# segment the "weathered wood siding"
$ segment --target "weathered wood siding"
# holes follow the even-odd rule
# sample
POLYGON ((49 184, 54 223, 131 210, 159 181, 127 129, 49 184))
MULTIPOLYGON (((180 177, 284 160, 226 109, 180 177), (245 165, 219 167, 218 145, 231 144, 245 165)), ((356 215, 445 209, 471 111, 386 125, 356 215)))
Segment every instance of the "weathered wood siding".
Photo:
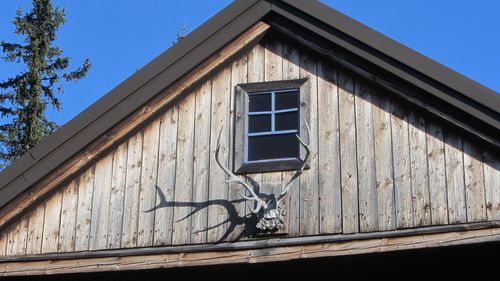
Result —
MULTIPOLYGON (((287 201, 287 235, 291 237, 324 234, 348 234, 461 223, 500 220, 500 156, 474 141, 462 136, 357 77, 310 52, 281 41, 268 41, 258 45, 228 62, 162 113, 79 174, 63 187, 0 232, 0 255, 15 255, 153 246, 194 244, 251 239, 253 221, 248 219, 248 204, 238 196, 244 190, 238 185, 224 183, 227 177, 215 162, 214 154, 218 135, 221 130, 221 159, 228 166, 232 165, 234 132, 235 108, 234 88, 239 83, 308 78, 310 92, 301 94, 301 106, 309 106, 310 116, 305 116, 311 128, 311 167, 293 183, 287 201)), ((262 193, 279 192, 292 176, 293 171, 249 175, 245 178, 259 183, 262 193)))

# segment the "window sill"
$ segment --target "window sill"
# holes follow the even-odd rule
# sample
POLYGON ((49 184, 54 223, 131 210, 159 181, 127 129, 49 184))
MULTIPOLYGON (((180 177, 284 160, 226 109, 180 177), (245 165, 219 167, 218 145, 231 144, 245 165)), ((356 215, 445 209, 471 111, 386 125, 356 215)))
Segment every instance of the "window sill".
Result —
MULTIPOLYGON (((292 159, 290 160, 280 160, 260 162, 252 162, 248 163, 248 162, 243 163, 239 169, 235 171, 235 174, 258 173, 273 172, 290 171, 297 170, 302 165, 302 161, 298 159, 292 159)), ((309 169, 309 165, 306 165, 305 169, 309 169)))

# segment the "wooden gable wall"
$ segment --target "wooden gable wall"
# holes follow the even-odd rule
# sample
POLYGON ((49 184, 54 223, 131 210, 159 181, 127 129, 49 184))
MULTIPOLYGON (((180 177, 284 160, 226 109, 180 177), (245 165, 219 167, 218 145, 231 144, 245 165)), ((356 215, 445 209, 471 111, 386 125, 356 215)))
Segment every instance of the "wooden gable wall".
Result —
MULTIPOLYGON (((239 197, 241 186, 223 183, 226 177, 215 161, 214 154, 218 132, 223 129, 221 140, 222 158, 229 166, 233 153, 234 88, 240 83, 293 79, 309 77, 310 95, 302 96, 301 105, 310 107, 311 144, 312 152, 310 168, 294 182, 287 200, 287 237, 383 231, 418 227, 500 220, 500 156, 485 147, 459 134, 357 77, 309 51, 282 40, 274 39, 257 45, 227 64, 155 119, 75 177, 46 200, 20 217, 0 234, 0 256, 173 245, 199 244, 252 239, 254 221, 250 219, 246 202, 239 197)), ((261 193, 278 193, 294 172, 247 174, 246 178, 260 184, 261 193)))

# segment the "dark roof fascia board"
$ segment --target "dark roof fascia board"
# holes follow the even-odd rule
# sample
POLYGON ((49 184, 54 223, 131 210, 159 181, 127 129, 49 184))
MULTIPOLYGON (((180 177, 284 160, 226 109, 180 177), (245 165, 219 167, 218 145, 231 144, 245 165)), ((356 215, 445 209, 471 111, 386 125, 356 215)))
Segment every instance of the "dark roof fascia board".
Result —
MULTIPOLYGON (((462 99, 451 96, 449 92, 444 92, 438 88, 417 77, 418 73, 422 73, 430 79, 435 80, 431 75, 439 77, 440 73, 435 73, 435 69, 446 69, 446 67, 421 55, 350 18, 316 1, 303 2, 294 0, 270 0, 273 4, 273 11, 290 20, 367 60, 377 65, 399 77, 434 95, 459 109, 500 130, 500 95, 489 89, 451 70, 456 76, 457 83, 470 84, 471 88, 455 94, 461 95, 462 99), (350 31, 349 37, 356 39, 359 43, 357 44, 335 35, 313 23, 304 17, 318 16, 322 15, 321 19, 315 19, 327 24, 329 28, 337 30, 343 33, 350 31), (395 49, 394 53, 405 53, 407 57, 405 64, 384 53, 391 51, 385 46, 395 49), (414 68, 410 61, 427 60, 428 69, 422 69, 417 73, 411 72, 414 68), (476 91, 479 87, 484 90, 483 97, 485 105, 476 101, 476 91), (356 37, 361 34, 365 36, 362 40, 370 42, 365 44, 356 37), (339 21, 339 26, 345 30, 340 30, 338 26, 331 26, 339 21), (374 48, 378 44, 382 51, 374 48), (356 35, 352 30, 359 31, 356 35), (392 43, 380 44, 387 41, 392 43), (481 106, 474 106, 474 102, 481 106), (362 47, 368 47, 371 51, 362 47), (464 102, 463 97, 468 98, 464 102)), ((455 83, 446 84, 436 81, 445 86, 450 88, 455 83)))
POLYGON ((173 47, 162 54, 65 125, 44 141, 31 150, 30 154, 31 161, 14 162, 9 168, 0 173, 0 208, 34 184, 115 125, 140 107, 165 88, 179 79, 234 39, 257 22, 270 11, 271 5, 264 1, 256 0, 252 1, 237 1, 226 8, 173 47), (24 181, 15 180, 20 177, 24 177, 24 181))
MULTIPOLYGON (((308 14, 304 14, 304 9, 284 4, 288 0, 284 0, 272 5, 273 12, 287 19, 321 37, 349 51, 355 55, 375 65, 399 78, 416 86, 425 92, 443 101, 454 108, 453 112, 464 112, 489 127, 480 126, 484 132, 482 138, 492 145, 497 149, 499 143, 496 137, 500 131, 500 106, 491 108, 483 105, 475 101, 475 96, 469 94, 472 90, 465 93, 458 93, 440 82, 420 73, 388 56, 384 55, 376 50, 357 40, 353 41, 351 35, 346 40, 345 36, 339 36, 338 32, 333 32, 334 27, 323 28, 316 19, 311 20, 308 14)), ((469 133, 475 134, 479 132, 477 127, 474 125, 462 127, 460 120, 451 118, 450 122, 455 123, 464 129, 469 133)), ((489 99, 489 106, 493 105, 500 104, 500 95, 490 90, 493 94, 489 99)), ((478 84, 467 78, 460 75, 463 79, 471 81, 474 84, 478 84)), ((440 64, 427 58, 430 61, 440 66, 440 64)), ((402 45, 398 45, 402 48, 408 48, 402 45)), ((316 2, 311 0, 311 5, 316 2)), ((466 121, 473 124, 471 120, 466 121)), ((274 0, 268 0, 274 3, 274 0)))
POLYGON ((500 94, 433 60, 376 31, 357 21, 316 0, 311 1, 293 0, 269 0, 273 5, 273 11, 283 11, 283 2, 298 10, 334 28, 395 60, 400 62, 417 71, 437 81, 498 113, 500 109, 500 94))

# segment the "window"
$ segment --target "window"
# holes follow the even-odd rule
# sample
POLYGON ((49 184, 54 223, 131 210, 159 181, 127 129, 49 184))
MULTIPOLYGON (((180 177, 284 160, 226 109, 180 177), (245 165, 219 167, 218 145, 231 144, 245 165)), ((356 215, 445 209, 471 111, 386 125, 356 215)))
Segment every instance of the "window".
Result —
POLYGON ((301 135, 302 118, 309 116, 307 106, 301 109, 301 95, 308 95, 306 79, 297 80, 244 84, 237 86, 236 92, 235 149, 235 172, 239 173, 290 170, 297 168, 301 162, 301 147, 296 135, 301 135))

